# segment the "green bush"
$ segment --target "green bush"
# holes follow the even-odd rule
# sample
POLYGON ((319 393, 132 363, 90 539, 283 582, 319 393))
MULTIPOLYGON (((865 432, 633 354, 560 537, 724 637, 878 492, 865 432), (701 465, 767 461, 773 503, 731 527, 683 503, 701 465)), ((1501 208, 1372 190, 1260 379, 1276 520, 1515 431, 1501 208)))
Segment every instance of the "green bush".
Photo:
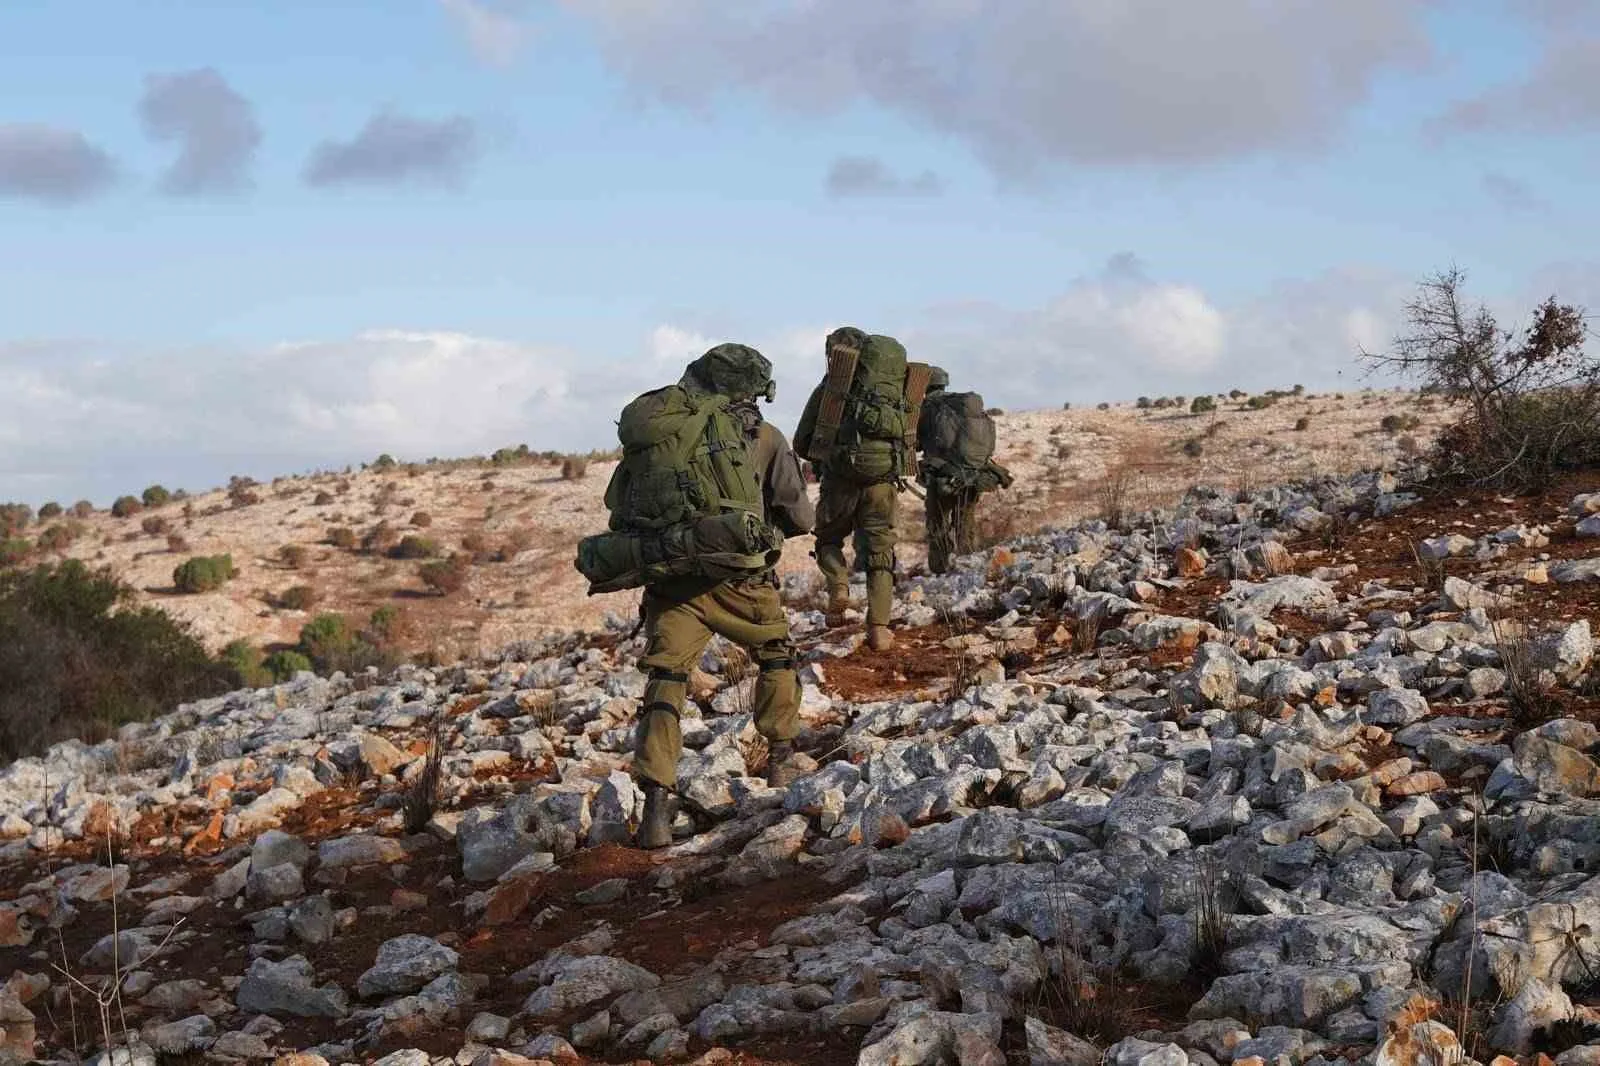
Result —
POLYGON ((272 677, 263 664, 263 652, 247 640, 237 639, 225 646, 219 656, 220 661, 232 671, 237 687, 251 689, 264 687, 272 683, 272 677))
POLYGON ((148 486, 142 493, 142 500, 144 507, 153 509, 161 507, 171 501, 172 497, 171 493, 160 484, 148 486))
POLYGON ((418 575, 423 584, 441 595, 446 595, 460 590, 465 584, 470 563, 470 557, 464 553, 457 552, 448 559, 425 563, 419 569, 418 575))
POLYGON ((52 501, 44 504, 39 508, 38 517, 41 520, 48 520, 60 517, 64 512, 62 505, 57 502, 52 501))
POLYGON ((17 537, 0 538, 0 568, 17 566, 25 562, 32 553, 33 549, 32 543, 25 538, 17 537))
POLYGON ((92 572, 80 561, 71 560, 57 564, 0 572, 0 762, 36 753, 70 736, 96 742, 111 735, 121 723, 152 718, 185 702, 227 692, 235 683, 232 668, 212 658, 183 625, 160 609, 136 605, 134 590, 106 571, 92 572))
POLYGON ((300 672, 314 672, 314 664, 305 654, 292 650, 281 650, 267 657, 264 662, 265 669, 274 681, 282 683, 291 680, 300 672))
POLYGON ((76 523, 61 522, 50 525, 40 532, 37 539, 37 544, 40 550, 55 553, 64 551, 81 536, 82 530, 76 523))
POLYGON ((0 505, 0 538, 15 536, 24 531, 32 520, 32 509, 28 505, 20 503, 6 503, 0 505))
POLYGON ((1254 395, 1248 399, 1245 404, 1246 408, 1252 410, 1264 410, 1277 404, 1278 396, 1272 393, 1254 395))
POLYGON ((111 512, 114 517, 121 518, 129 517, 143 510, 143 504, 137 497, 126 495, 116 499, 112 505, 111 512))
POLYGON ((191 594, 213 591, 221 587, 236 574, 230 555, 225 554, 216 556, 201 556, 193 557, 176 567, 173 573, 174 584, 179 592, 191 594))
POLYGON ((396 460, 387 453, 383 453, 372 463, 372 468, 378 471, 387 471, 391 470, 397 466, 396 460))
POLYGON ((277 603, 280 608, 288 610, 305 611, 310 610, 318 602, 319 597, 315 587, 308 585, 297 585, 289 588, 278 596, 277 603))
POLYGON ((336 671, 355 672, 374 666, 384 669, 394 666, 396 660, 370 634, 357 632, 343 614, 329 612, 318 615, 301 628, 296 650, 310 660, 318 673, 330 673, 336 671))
POLYGON ((1190 405, 1190 412, 1197 415, 1215 412, 1216 408, 1216 401, 1208 395, 1202 395, 1194 398, 1190 405))
POLYGON ((1140 410, 1145 410, 1150 409, 1153 405, 1153 401, 1148 396, 1141 396, 1136 399, 1136 408, 1140 410))
POLYGON ((87 500, 80 500, 73 505, 72 512, 74 516, 80 519, 85 519, 91 517, 95 511, 93 504, 87 500))
POLYGON ((410 534, 403 537, 390 553, 394 559, 428 559, 436 557, 439 553, 439 545, 434 539, 414 534, 410 534))

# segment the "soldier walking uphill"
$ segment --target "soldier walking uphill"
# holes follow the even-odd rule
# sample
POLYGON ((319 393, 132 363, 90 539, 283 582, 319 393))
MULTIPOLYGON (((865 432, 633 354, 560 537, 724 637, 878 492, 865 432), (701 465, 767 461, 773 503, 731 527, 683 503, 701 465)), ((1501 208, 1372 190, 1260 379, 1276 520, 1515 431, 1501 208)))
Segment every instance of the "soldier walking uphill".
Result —
POLYGON ((677 765, 682 751, 680 724, 689 674, 715 633, 747 648, 760 669, 754 691, 754 725, 770 746, 768 785, 784 788, 798 774, 792 743, 799 730, 800 686, 775 572, 785 538, 810 532, 815 518, 796 457, 780 430, 763 421, 756 399, 774 399, 770 362, 752 347, 723 343, 691 363, 679 383, 641 395, 624 409, 618 427, 624 454, 605 493, 611 530, 580 542, 577 567, 590 582, 590 594, 644 586, 642 609, 649 645, 640 665, 649 672, 636 738, 634 773, 645 793, 645 809, 635 840, 643 848, 669 845, 676 808, 677 765))
POLYGON ((947 573, 953 556, 968 554, 976 550, 977 504, 982 493, 1013 484, 1009 471, 993 461, 996 439, 995 424, 986 411, 981 395, 974 392, 948 393, 948 373, 936 366, 930 370, 927 396, 923 403, 917 437, 922 456, 918 477, 926 492, 926 520, 929 572, 947 573))
POLYGON ((915 473, 915 430, 928 367, 907 361, 905 348, 891 336, 869 335, 855 327, 841 327, 827 338, 828 375, 810 396, 795 435, 796 449, 815 463, 820 475, 815 557, 827 583, 829 624, 840 625, 847 605, 850 569, 844 554, 844 542, 857 530, 865 537, 867 577, 867 639, 869 647, 880 652, 894 646, 888 626, 892 608, 896 502, 904 478, 915 473))

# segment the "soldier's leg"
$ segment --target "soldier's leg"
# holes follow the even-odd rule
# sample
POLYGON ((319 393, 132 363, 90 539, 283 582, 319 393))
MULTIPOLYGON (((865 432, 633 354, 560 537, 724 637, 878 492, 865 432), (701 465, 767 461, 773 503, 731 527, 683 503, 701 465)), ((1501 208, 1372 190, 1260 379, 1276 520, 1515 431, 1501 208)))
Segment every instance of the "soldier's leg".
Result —
POLYGON ((966 555, 976 550, 977 536, 977 507, 978 493, 971 489, 964 489, 950 499, 949 504, 951 513, 952 543, 955 554, 966 555))
POLYGON ((927 493, 925 504, 929 571, 939 575, 948 571, 954 545, 952 523, 953 515, 948 496, 930 489, 927 493))
POLYGON ((636 733, 634 774, 643 781, 671 788, 676 787, 676 767, 682 752, 680 717, 686 701, 689 673, 702 654, 712 635, 701 616, 700 598, 679 604, 646 593, 644 603, 648 640, 647 654, 639 661, 648 678, 636 733))
POLYGON ((866 536, 869 550, 867 559, 868 575, 867 587, 868 597, 867 623, 869 627, 887 627, 892 608, 896 507, 898 491, 895 482, 884 482, 862 488, 856 519, 866 536))
MULTIPOLYGON (((819 496, 815 536, 816 542, 815 555, 827 587, 830 614, 841 614, 847 604, 850 569, 844 553, 845 541, 856 527, 856 515, 859 487, 845 480, 835 477, 824 477, 819 496)), ((840 624, 843 619, 834 619, 831 624, 840 624)))
POLYGON ((707 596, 711 601, 704 618, 714 631, 750 649, 759 670, 753 694, 753 723, 759 734, 769 741, 771 753, 767 779, 772 787, 786 787, 799 773, 790 763, 793 753, 792 742, 798 734, 801 691, 797 673, 795 650, 789 639, 788 621, 777 588, 769 584, 746 583, 720 586, 707 596))

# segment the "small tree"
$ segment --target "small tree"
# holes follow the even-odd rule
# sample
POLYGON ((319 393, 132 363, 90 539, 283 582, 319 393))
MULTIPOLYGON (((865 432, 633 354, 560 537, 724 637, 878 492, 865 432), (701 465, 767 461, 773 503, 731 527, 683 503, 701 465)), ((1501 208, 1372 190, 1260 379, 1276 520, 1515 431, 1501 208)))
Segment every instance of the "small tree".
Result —
POLYGON ((79 500, 73 506, 72 511, 74 516, 80 519, 85 519, 93 515, 95 510, 93 504, 87 500, 79 500))
POLYGON ((126 495, 116 499, 112 505, 111 512, 114 517, 121 518, 127 518, 143 510, 143 504, 137 497, 126 495))
POLYGON ((52 501, 44 504, 39 508, 38 515, 39 519, 44 520, 48 520, 60 517, 64 513, 64 509, 60 503, 52 501))
POLYGON ((168 529, 167 520, 163 517, 155 515, 149 515, 141 520, 141 528, 144 533, 151 536, 159 536, 165 534, 168 529))
POLYGON ((1208 394, 1194 397, 1190 405, 1190 412, 1197 415, 1215 412, 1216 408, 1216 401, 1208 394))
POLYGON ((1588 328, 1583 310, 1550 297, 1536 309, 1524 330, 1503 330, 1485 307, 1465 307, 1462 294, 1465 273, 1453 268, 1422 281, 1417 296, 1404 307, 1406 331, 1396 337, 1389 353, 1360 352, 1369 366, 1416 380, 1426 389, 1465 406, 1462 417, 1442 432, 1431 456, 1436 473, 1442 480, 1529 491, 1547 487, 1560 471, 1600 461, 1600 363, 1584 354, 1588 328))
POLYGON ((158 508, 169 502, 172 498, 171 493, 161 485, 157 484, 146 488, 142 494, 142 502, 146 508, 158 508))

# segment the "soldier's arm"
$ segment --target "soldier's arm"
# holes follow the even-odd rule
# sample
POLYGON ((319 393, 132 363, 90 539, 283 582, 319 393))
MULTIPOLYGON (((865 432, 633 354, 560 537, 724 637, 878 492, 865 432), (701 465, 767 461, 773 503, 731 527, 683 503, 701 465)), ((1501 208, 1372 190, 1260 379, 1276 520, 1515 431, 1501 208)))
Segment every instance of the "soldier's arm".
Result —
POLYGON ((811 394, 803 410, 794 438, 794 450, 799 454, 808 454, 811 450, 823 389, 823 385, 818 385, 811 394))
POLYGON ((799 536, 814 531, 815 511, 809 496, 796 454, 780 431, 769 425, 762 425, 762 436, 767 462, 762 479, 769 521, 789 537, 799 536))

